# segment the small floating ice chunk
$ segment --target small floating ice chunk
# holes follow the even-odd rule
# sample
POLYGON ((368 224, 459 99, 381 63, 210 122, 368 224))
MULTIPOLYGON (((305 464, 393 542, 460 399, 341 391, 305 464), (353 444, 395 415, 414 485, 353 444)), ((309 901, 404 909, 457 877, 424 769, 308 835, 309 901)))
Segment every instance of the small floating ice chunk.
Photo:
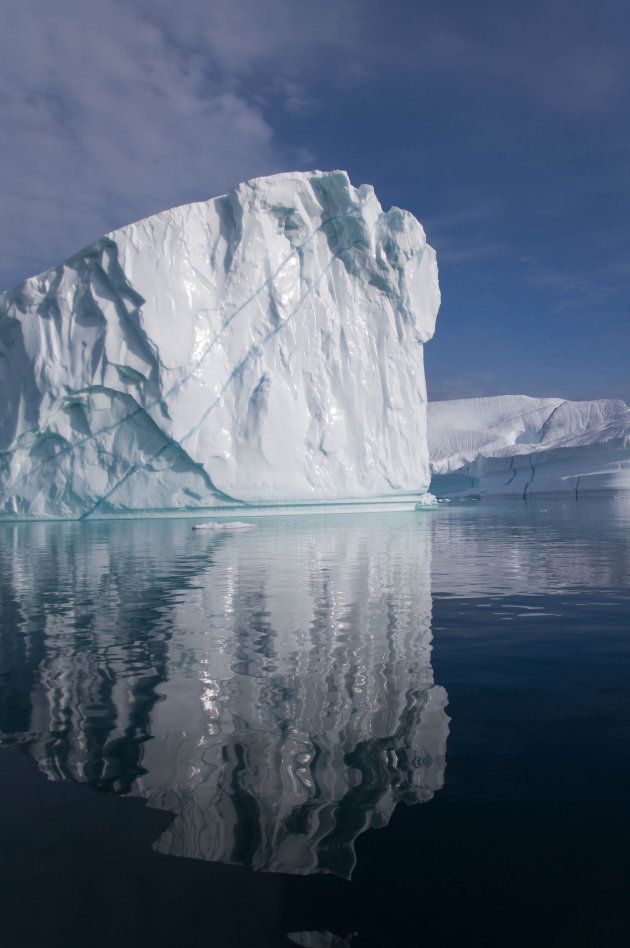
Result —
POLYGON ((244 522, 233 521, 231 522, 211 522, 193 525, 193 530, 205 530, 215 532, 236 532, 247 531, 255 528, 256 525, 244 522))
POLYGON ((308 948, 350 948, 352 933, 347 937, 338 936, 330 931, 313 931, 291 932, 287 934, 288 940, 293 943, 308 948))

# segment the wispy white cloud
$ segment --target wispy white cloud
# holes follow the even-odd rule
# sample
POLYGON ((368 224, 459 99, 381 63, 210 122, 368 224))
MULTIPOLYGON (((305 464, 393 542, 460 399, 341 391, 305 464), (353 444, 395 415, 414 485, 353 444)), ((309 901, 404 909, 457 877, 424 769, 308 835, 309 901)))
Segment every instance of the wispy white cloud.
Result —
MULTIPOLYGON (((597 4, 577 2, 573 0, 533 0, 526 4, 507 4, 502 0, 484 0, 473 5, 456 0, 442 0, 441 3, 405 4, 404 28, 400 30, 396 58, 373 24, 365 39, 370 45, 369 56, 376 69, 388 71, 393 69, 424 74, 429 80, 442 81, 448 77, 474 100, 479 94, 528 101, 539 108, 569 116, 596 117, 614 110, 624 110, 630 88, 630 58, 627 53, 627 10, 621 0, 602 0, 597 4)), ((383 18, 390 15, 389 8, 383 8, 383 18)))
MULTIPOLYGON (((311 117, 322 115, 318 94, 326 86, 329 95, 355 95, 364 85, 394 79, 399 91, 456 89, 459 103, 481 103, 500 95, 532 103, 541 110, 581 118, 626 107, 630 78, 624 31, 608 24, 605 12, 622 6, 611 0, 592 5, 534 0, 525 9, 490 0, 471 5, 460 0, 396 1, 387 9, 379 0, 320 0, 316 5, 284 0, 120 0, 4 0, 0 36, 0 119, 4 142, 0 154, 0 287, 53 263, 102 232, 171 205, 223 192, 241 179, 317 162, 317 155, 299 137, 311 117), (280 113, 296 121, 292 146, 281 145, 274 125, 280 113)), ((483 220, 426 222, 430 240, 442 246, 442 264, 502 256, 505 243, 492 237, 493 208, 483 220)))
MULTIPOLYGON (((240 180, 308 162, 311 153, 298 144, 291 150, 279 148, 264 110, 264 94, 281 95, 288 110, 304 112, 315 107, 299 78, 298 62, 306 44, 304 19, 291 14, 296 5, 280 0, 259 5, 245 0, 237 5, 220 0, 211 4, 187 0, 184 4, 78 0, 8 0, 0 42, 0 119, 4 143, 0 156, 0 286, 54 263, 100 233, 169 206, 222 193, 240 180), (253 83, 252 76, 262 62, 266 69, 264 82, 253 83), (286 63, 286 69, 271 68, 274 60, 286 63)), ((339 31, 341 15, 331 3, 323 3, 332 21, 332 46, 339 31)), ((326 38, 313 13, 311 26, 321 47, 326 38)))
POLYGON ((496 373, 489 371, 477 371, 473 370, 458 375, 438 378, 433 376, 431 372, 427 372, 428 397, 430 401, 440 401, 461 398, 483 397, 492 394, 507 394, 496 389, 500 382, 497 378, 496 373))
POLYGON ((485 260, 505 258, 512 254, 512 249, 506 240, 489 238, 488 235, 497 231, 504 215, 504 210, 497 200, 471 201, 461 194, 459 208, 426 218, 424 222, 429 241, 438 253, 439 265, 455 266, 485 260))
POLYGON ((624 30, 615 31, 615 21, 622 12, 622 5, 615 0, 605 0, 600 4, 577 4, 572 0, 556 0, 518 9, 506 6, 494 21, 494 37, 500 46, 501 54, 489 57, 489 69, 505 78, 547 107, 571 116, 596 117, 624 106, 630 83, 630 67, 624 30))
POLYGON ((586 270, 555 268, 545 264, 534 258, 525 258, 523 262, 527 268, 526 275, 529 282, 542 291, 553 294, 556 300, 555 307, 556 311, 571 309, 601 307, 616 297, 626 288, 630 288, 630 261, 609 261, 603 266, 595 266, 586 270))
POLYGON ((436 244, 440 265, 457 266, 463 264, 473 263, 484 260, 496 260, 510 256, 511 251, 509 246, 506 242, 498 241, 483 241, 470 239, 466 245, 439 240, 436 244))

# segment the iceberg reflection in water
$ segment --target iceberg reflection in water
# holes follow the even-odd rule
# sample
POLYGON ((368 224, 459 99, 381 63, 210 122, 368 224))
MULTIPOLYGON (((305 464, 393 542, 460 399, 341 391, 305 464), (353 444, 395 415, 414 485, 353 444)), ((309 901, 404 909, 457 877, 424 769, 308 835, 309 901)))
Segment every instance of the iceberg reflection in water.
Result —
POLYGON ((20 524, 5 527, 1 555, 6 616, 11 615, 12 634, 0 634, 0 662, 11 670, 11 700, 2 705, 0 725, 3 743, 21 743, 51 779, 76 779, 108 791, 144 796, 150 805, 174 812, 175 820, 155 844, 159 852, 244 865, 254 869, 296 873, 326 871, 349 877, 355 864, 354 841, 366 828, 386 826, 397 802, 426 802, 443 784, 448 723, 446 691, 433 683, 431 661, 430 524, 421 515, 372 515, 366 516, 275 518, 258 522, 258 529, 246 534, 193 533, 185 521, 20 524))

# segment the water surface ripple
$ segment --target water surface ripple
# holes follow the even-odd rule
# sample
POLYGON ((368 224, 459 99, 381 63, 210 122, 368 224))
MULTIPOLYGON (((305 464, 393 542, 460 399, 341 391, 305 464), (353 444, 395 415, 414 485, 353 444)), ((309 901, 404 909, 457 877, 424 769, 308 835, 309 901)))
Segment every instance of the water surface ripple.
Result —
POLYGON ((354 838, 366 828, 386 825, 396 804, 427 801, 443 784, 448 723, 445 690, 434 683, 431 663, 430 532, 420 520, 381 516, 301 517, 264 520, 246 534, 192 532, 189 522, 163 521, 20 525, 5 529, 2 559, 5 609, 10 610, 13 629, 3 637, 4 665, 10 677, 10 695, 0 723, 4 742, 20 742, 50 778, 83 781, 101 789, 144 796, 150 805, 175 812, 176 820, 155 845, 160 852, 241 864, 256 869, 303 873, 326 870, 348 877, 355 865, 354 838))
POLYGON ((0 746, 0 781, 6 802, 0 822, 0 886, 6 894, 0 937, 10 945, 81 945, 98 917, 104 946, 150 942, 203 941, 212 927, 220 946, 306 945, 315 948, 397 945, 456 946, 625 946, 627 941, 630 768, 630 495, 620 494, 582 499, 453 503, 415 512, 259 518, 246 534, 194 532, 190 520, 0 524, 0 746))

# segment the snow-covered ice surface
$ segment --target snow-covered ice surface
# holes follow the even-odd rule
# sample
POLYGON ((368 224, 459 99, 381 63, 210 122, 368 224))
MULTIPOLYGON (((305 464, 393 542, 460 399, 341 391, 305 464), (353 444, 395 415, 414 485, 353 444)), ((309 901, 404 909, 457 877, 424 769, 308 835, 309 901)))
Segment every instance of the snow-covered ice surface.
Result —
POLYGON ((623 401, 608 399, 574 402, 559 398, 535 398, 518 395, 501 396, 434 402, 428 406, 428 432, 432 474, 431 491, 438 497, 448 497, 493 494, 528 496, 534 493, 569 491, 578 495, 586 490, 630 489, 630 409, 623 401))
POLYGON ((417 219, 395 207, 384 213, 370 186, 352 187, 345 172, 286 173, 243 183, 223 197, 169 210, 104 236, 54 269, 26 281, 0 296, 0 516, 7 518, 60 518, 195 511, 253 505, 419 499, 429 486, 423 345, 433 333, 439 298, 436 260, 417 219))

